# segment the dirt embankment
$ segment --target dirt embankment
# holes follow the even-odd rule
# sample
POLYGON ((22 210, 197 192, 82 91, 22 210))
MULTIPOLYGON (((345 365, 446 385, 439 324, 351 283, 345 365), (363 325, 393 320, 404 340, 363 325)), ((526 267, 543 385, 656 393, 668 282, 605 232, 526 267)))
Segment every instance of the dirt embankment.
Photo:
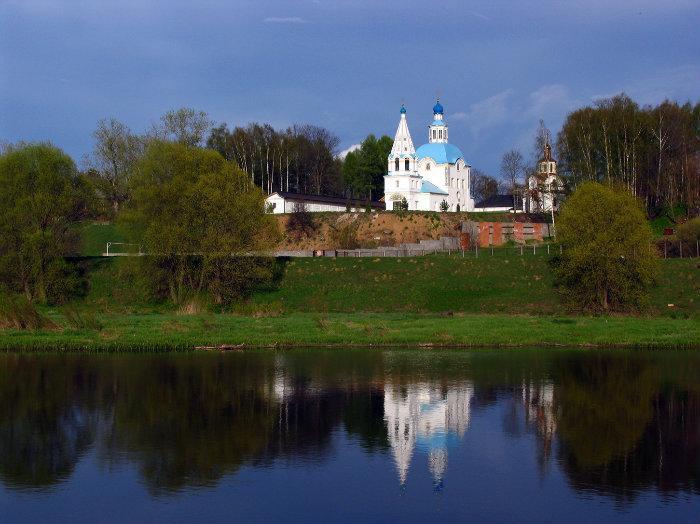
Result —
POLYGON ((293 231, 288 230, 287 225, 290 215, 278 215, 279 225, 285 237, 279 249, 299 250, 308 249, 350 249, 360 247, 394 246, 398 244, 426 239, 436 239, 442 236, 458 236, 460 221, 467 219, 466 213, 396 212, 379 212, 375 213, 314 213, 313 217, 316 227, 311 235, 300 235, 293 231))

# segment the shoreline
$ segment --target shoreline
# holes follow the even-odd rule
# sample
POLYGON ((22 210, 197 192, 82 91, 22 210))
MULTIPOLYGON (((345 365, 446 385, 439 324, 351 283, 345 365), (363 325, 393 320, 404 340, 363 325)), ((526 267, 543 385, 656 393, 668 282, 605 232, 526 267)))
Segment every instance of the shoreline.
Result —
POLYGON ((242 351, 248 349, 326 348, 330 349, 357 348, 482 349, 489 348, 515 349, 530 347, 596 349, 700 349, 700 318, 686 318, 617 316, 613 317, 456 314, 452 316, 432 314, 374 313, 294 313, 260 317, 223 314, 178 315, 174 313, 108 315, 104 317, 102 329, 77 329, 59 324, 59 329, 30 331, 0 330, 0 351, 23 351, 60 352, 64 351, 107 352, 189 351, 198 352, 242 351))

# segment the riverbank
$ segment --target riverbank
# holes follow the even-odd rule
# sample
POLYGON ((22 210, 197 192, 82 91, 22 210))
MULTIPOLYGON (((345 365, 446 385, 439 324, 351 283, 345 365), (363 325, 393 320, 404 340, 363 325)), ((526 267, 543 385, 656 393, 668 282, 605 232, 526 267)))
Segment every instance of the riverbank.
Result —
POLYGON ((508 315, 370 313, 294 313, 263 317, 208 313, 195 315, 179 315, 172 313, 154 313, 148 314, 112 315, 103 319, 101 326, 91 329, 75 329, 58 321, 55 329, 30 331, 0 330, 0 349, 52 351, 79 350, 106 351, 192 350, 198 347, 238 346, 245 347, 304 347, 317 346, 338 347, 361 346, 486 347, 548 347, 552 346, 630 348, 700 348, 700 320, 693 318, 613 317, 575 317, 508 315))

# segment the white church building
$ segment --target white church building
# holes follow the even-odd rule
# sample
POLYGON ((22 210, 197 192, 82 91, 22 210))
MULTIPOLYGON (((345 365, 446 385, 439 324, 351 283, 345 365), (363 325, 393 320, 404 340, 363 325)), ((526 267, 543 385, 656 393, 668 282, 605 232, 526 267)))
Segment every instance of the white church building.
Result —
POLYGON ((448 142, 448 127, 444 119, 444 110, 438 99, 433 109, 433 120, 428 127, 428 142, 415 149, 408 126, 405 106, 401 107, 400 118, 392 150, 388 158, 388 173, 384 178, 384 197, 387 210, 407 208, 409 210, 440 211, 446 206, 448 211, 471 211, 475 208, 470 189, 470 167, 466 162, 461 150, 448 142))

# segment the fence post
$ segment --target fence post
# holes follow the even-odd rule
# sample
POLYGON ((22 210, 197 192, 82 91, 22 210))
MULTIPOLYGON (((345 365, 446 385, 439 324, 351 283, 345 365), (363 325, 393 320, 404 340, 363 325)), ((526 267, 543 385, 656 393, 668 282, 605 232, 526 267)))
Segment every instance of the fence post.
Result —
POLYGON ((520 249, 520 254, 522 257, 523 253, 523 247, 521 244, 520 249))
POLYGON ((665 238, 664 240, 664 259, 668 258, 667 257, 667 242, 665 238))
POLYGON ((494 254, 493 244, 492 246, 491 244, 491 256, 495 255, 494 254))
POLYGON ((682 241, 680 241, 679 244, 680 257, 681 259, 683 258, 682 245, 682 241))
POLYGON ((537 254, 536 253, 536 244, 533 244, 533 255, 537 254))
POLYGON ((547 253, 549 256, 550 252, 550 245, 551 244, 547 243, 547 253))

